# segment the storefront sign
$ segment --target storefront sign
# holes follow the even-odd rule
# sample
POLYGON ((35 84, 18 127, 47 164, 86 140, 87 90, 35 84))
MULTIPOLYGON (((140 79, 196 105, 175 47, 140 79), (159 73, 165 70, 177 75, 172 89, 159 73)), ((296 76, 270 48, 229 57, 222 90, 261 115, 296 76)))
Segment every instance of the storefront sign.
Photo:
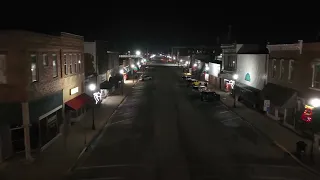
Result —
POLYGON ((79 88, 77 87, 73 88, 70 90, 70 95, 71 95, 75 94, 79 92, 79 88))
POLYGON ((251 82, 249 81, 251 81, 250 74, 248 73, 246 73, 245 77, 245 81, 251 82))

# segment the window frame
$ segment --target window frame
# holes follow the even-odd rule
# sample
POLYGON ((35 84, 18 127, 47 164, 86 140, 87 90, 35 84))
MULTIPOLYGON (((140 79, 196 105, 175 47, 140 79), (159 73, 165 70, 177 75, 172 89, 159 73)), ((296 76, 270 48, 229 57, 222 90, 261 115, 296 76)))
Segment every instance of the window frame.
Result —
POLYGON ((52 64, 53 74, 52 72, 53 78, 59 77, 58 76, 59 72, 58 71, 58 60, 57 55, 58 54, 54 53, 50 56, 52 56, 52 64), (54 75, 54 71, 55 69, 56 73, 54 75), (54 67, 54 63, 55 61, 55 65, 54 67), (55 60, 54 58, 55 56, 55 60))
POLYGON ((38 61, 38 57, 36 53, 31 53, 29 57, 30 57, 30 61, 31 65, 30 63, 31 71, 31 82, 34 83, 39 81, 39 72, 38 61), (36 79, 34 81, 33 76, 32 66, 34 62, 33 61, 33 57, 35 57, 35 68, 36 76, 35 74, 36 79))

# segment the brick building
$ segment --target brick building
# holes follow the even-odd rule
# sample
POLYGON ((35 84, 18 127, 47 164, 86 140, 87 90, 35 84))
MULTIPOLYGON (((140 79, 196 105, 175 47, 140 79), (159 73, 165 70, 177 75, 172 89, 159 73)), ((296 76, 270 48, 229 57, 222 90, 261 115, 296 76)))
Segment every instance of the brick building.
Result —
POLYGON ((278 120, 282 120, 289 125, 295 126, 296 120, 299 119, 304 109, 304 105, 308 104, 309 100, 313 98, 320 98, 320 42, 308 43, 304 43, 301 39, 299 42, 290 44, 276 44, 268 45, 269 52, 268 73, 268 83, 263 91, 264 98, 269 99, 271 104, 268 115, 274 119, 278 120))
POLYGON ((66 112, 70 112, 71 117, 77 117, 82 114, 84 105, 78 99, 82 97, 84 76, 83 69, 83 37, 66 33, 62 33, 58 36, 42 34, 25 31, 0 31, 0 111, 1 115, 0 126, 0 160, 10 156, 13 152, 31 149, 42 149, 58 136, 65 116, 66 112), (26 148, 24 144, 27 144, 26 148))

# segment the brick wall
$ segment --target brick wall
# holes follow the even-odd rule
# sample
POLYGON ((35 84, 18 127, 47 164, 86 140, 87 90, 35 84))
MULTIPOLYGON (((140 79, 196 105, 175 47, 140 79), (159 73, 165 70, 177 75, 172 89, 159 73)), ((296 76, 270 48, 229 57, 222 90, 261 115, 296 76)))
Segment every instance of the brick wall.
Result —
POLYGON ((84 78, 83 69, 84 71, 83 54, 83 37, 66 33, 62 33, 61 36, 53 36, 23 31, 0 31, 0 52, 4 52, 7 53, 7 75, 8 83, 4 85, 0 85, 0 102, 21 101, 36 99, 45 96, 63 89, 69 93, 65 93, 67 100, 82 93, 82 83, 84 78), (77 73, 73 69, 73 74, 64 75, 64 68, 62 56, 65 52, 67 54, 80 55, 73 59, 72 68, 74 68, 74 64, 80 62, 81 66, 77 66, 77 73), (37 82, 31 82, 31 73, 30 69, 31 65, 30 60, 31 60, 30 55, 34 53, 37 57, 37 65, 39 78, 37 82), (57 60, 57 66, 58 76, 54 78, 53 73, 52 54, 56 54, 57 60), (70 94, 70 89, 72 85, 74 87, 79 86, 79 92, 71 97, 70 94), (47 54, 48 58, 48 66, 44 66, 42 56, 43 54, 47 54))

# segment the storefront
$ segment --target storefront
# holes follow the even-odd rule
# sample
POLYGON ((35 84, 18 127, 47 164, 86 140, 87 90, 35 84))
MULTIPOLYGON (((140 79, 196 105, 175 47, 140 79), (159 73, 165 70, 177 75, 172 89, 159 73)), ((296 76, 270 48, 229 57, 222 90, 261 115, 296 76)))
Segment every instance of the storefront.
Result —
POLYGON ((30 129, 30 139, 32 148, 42 148, 55 139, 60 133, 60 125, 63 123, 62 114, 63 95, 62 91, 60 91, 55 93, 30 102, 29 103, 29 108, 30 122, 32 125, 30 129))
POLYGON ((85 113, 94 103, 94 102, 93 98, 84 93, 70 100, 65 103, 66 107, 65 112, 68 117, 69 117, 71 122, 73 123, 78 122, 83 118, 85 113))

